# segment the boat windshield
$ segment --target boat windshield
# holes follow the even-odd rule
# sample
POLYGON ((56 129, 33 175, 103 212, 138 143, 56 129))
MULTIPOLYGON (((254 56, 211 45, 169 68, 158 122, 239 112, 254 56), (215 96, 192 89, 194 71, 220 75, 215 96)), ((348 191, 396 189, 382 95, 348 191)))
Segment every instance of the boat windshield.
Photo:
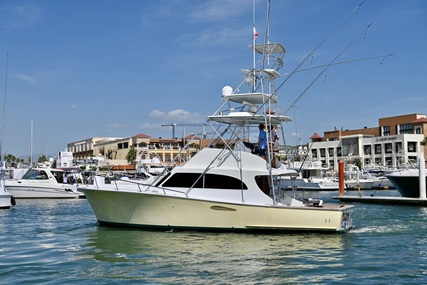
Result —
POLYGON ((47 173, 43 170, 42 170, 31 169, 27 171, 22 178, 23 179, 33 180, 48 179, 48 177, 47 173))

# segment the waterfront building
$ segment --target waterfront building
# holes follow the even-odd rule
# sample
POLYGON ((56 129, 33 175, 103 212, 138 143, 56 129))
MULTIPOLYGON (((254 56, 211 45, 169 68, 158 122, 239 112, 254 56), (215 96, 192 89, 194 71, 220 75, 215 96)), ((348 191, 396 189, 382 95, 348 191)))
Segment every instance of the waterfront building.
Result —
MULTIPOLYGON (((188 136, 182 139, 166 138, 153 138, 144 134, 138 134, 131 137, 123 138, 92 138, 72 143, 67 144, 68 151, 72 152, 74 157, 73 161, 75 166, 81 165, 85 165, 94 160, 102 160, 103 165, 108 165, 114 170, 135 170, 138 165, 144 160, 151 159, 155 157, 160 159, 166 165, 181 151, 184 144, 188 142, 191 146, 185 153, 181 153, 181 159, 178 163, 186 161, 198 151, 202 142, 200 138, 196 136, 188 136), (136 152, 136 158, 134 162, 130 164, 127 160, 127 155, 132 147, 136 152)), ((93 166, 101 166, 96 164, 93 166)))
POLYGON ((363 168, 375 165, 393 168, 406 167, 417 164, 418 157, 422 154, 427 155, 427 149, 422 144, 427 134, 427 119, 425 114, 410 114, 400 116, 388 117, 379 119, 379 126, 375 127, 352 130, 336 130, 324 132, 324 137, 319 136, 316 132, 311 138, 311 142, 308 146, 310 156, 314 160, 320 160, 323 164, 337 170, 339 160, 352 161, 359 160, 363 168))
MULTIPOLYGON (((323 137, 316 133, 310 137, 311 141, 304 149, 313 161, 321 161, 323 165, 337 170, 339 160, 353 161, 359 160, 363 168, 374 165, 395 168, 415 165, 420 154, 427 155, 427 148, 421 144, 427 135, 427 119, 425 114, 409 114, 399 116, 380 118, 378 126, 374 127, 351 130, 339 130, 325 131, 323 137)), ((144 160, 158 158, 166 165, 182 150, 184 144, 189 143, 193 146, 184 153, 181 153, 181 159, 178 163, 185 162, 199 150, 207 145, 210 140, 191 135, 180 139, 174 138, 154 138, 144 134, 139 134, 125 138, 103 137, 95 137, 67 144, 67 151, 73 153, 73 166, 91 163, 95 166, 100 166, 99 161, 102 161, 102 165, 108 165, 117 170, 133 170, 144 160), (127 161, 126 157, 132 146, 136 151, 136 160, 131 164, 127 161), (97 163, 93 163, 95 159, 97 163)), ((282 145, 282 156, 287 154, 282 145)))

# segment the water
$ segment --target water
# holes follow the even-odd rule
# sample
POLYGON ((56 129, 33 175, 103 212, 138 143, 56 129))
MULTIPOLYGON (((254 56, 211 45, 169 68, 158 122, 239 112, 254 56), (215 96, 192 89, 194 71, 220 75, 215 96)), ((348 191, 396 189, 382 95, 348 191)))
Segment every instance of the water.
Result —
MULTIPOLYGON (((361 204, 356 204, 353 229, 345 234, 251 234, 147 231, 143 230, 103 227, 98 225, 87 201, 83 200, 18 200, 14 210, 0 210, 0 278, 2 284, 240 284, 300 284, 309 283, 332 284, 427 284, 427 208, 361 204)), ((338 203, 330 198, 337 193, 308 193, 306 196, 319 197, 331 202, 338 203)), ((376 195, 397 195, 392 191, 378 191, 376 195)))

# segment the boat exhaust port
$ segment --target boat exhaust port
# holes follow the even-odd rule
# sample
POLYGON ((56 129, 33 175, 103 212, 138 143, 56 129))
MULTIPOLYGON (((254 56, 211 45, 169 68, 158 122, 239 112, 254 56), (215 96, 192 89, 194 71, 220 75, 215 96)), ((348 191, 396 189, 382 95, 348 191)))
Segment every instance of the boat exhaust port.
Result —
POLYGON ((308 207, 323 207, 323 200, 317 199, 307 198, 303 200, 303 203, 308 207))

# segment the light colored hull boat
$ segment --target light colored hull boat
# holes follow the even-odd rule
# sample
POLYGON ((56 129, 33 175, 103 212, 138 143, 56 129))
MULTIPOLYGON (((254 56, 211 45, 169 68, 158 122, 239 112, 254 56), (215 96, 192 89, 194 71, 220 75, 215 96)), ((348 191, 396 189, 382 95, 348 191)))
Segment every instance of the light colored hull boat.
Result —
POLYGON ((324 204, 322 200, 310 199, 300 201, 288 195, 280 188, 280 180, 285 176, 297 176, 296 170, 289 170, 276 159, 276 150, 270 140, 271 134, 262 133, 263 129, 277 129, 284 137, 282 124, 292 120, 285 116, 278 105, 278 96, 274 86, 274 80, 280 76, 277 70, 283 66, 284 47, 280 44, 269 41, 265 44, 258 45, 254 42, 251 47, 254 59, 257 53, 261 59, 252 70, 243 69, 244 80, 236 89, 226 85, 222 90, 222 104, 207 120, 198 133, 209 127, 208 133, 213 134, 211 138, 206 140, 207 146, 194 155, 187 150, 190 145, 185 146, 172 163, 176 161, 186 161, 185 165, 168 168, 151 183, 134 182, 124 186, 125 180, 109 184, 104 184, 101 177, 95 177, 95 184, 78 187, 84 193, 98 221, 102 224, 170 230, 179 229, 196 230, 233 231, 302 231, 343 232, 352 228, 352 214, 354 207, 350 205, 324 204), (249 141, 251 131, 260 134, 258 142, 267 148, 264 156, 248 151, 247 145, 254 145, 249 141), (247 93, 239 92, 247 86, 247 93))

